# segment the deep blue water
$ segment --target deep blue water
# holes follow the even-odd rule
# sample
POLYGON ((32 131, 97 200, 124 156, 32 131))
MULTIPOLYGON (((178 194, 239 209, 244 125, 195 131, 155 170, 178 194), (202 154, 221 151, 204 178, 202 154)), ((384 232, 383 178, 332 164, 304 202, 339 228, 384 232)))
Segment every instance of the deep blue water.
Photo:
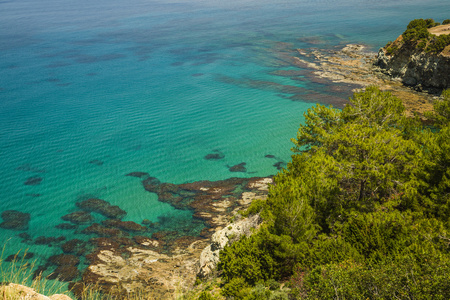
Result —
MULTIPOLYGON (((382 0, 372 1, 350 0, 289 0, 283 1, 249 0, 213 1, 104 0, 90 1, 23 0, 19 1, 0 1, 0 192, 0 211, 17 210, 32 214, 27 232, 32 237, 65 235, 68 239, 83 236, 53 228, 62 221, 59 217, 76 210, 75 202, 86 197, 98 197, 127 210, 126 219, 140 223, 144 218, 155 222, 165 220, 167 228, 180 228, 193 221, 190 212, 178 210, 158 201, 156 196, 144 190, 139 180, 124 175, 134 171, 147 172, 165 182, 181 183, 199 180, 219 180, 235 176, 246 177, 274 175, 278 170, 272 165, 278 161, 286 162, 290 159, 291 138, 295 136, 303 112, 313 104, 309 101, 292 101, 287 98, 293 94, 276 87, 289 85, 320 93, 327 93, 327 87, 315 83, 273 75, 277 70, 296 70, 283 59, 295 55, 295 49, 310 47, 329 48, 350 43, 364 43, 374 51, 403 32, 408 22, 415 18, 434 18, 437 22, 448 18, 448 0, 382 0), (246 161, 247 173, 231 173, 227 167, 246 161), (218 150, 226 156, 221 160, 205 160, 204 156, 218 150), (31 177, 42 178, 38 185, 23 184, 31 177), (268 154, 274 155, 276 160, 265 158, 268 154)), ((60 248, 22 243, 18 235, 21 231, 0 229, 0 240, 7 242, 7 255, 25 247, 43 257, 61 252, 60 248)))

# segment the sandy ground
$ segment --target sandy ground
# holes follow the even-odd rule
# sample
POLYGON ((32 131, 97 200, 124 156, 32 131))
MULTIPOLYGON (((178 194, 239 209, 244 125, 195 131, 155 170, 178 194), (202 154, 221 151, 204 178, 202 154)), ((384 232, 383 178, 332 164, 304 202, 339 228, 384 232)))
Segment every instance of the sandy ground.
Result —
POLYGON ((433 27, 427 30, 432 34, 433 34, 437 36, 444 34, 450 34, 450 24, 445 24, 447 25, 442 25, 434 27, 433 27))

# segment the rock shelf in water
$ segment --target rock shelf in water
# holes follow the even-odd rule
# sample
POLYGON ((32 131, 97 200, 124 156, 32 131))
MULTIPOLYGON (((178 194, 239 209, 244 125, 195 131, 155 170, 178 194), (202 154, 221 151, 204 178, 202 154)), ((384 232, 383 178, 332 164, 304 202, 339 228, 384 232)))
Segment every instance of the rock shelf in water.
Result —
POLYGON ((69 284, 75 294, 80 293, 84 285, 91 284, 96 284, 105 292, 126 298, 126 291, 138 289, 150 292, 155 299, 172 299, 176 290, 188 290, 194 283, 197 275, 200 270, 200 254, 210 244, 212 235, 227 226, 238 211, 247 207, 253 199, 263 199, 267 197, 268 189, 268 184, 272 183, 272 178, 234 178, 218 181, 202 181, 180 184, 165 183, 156 178, 144 173, 133 172, 129 176, 140 178, 145 189, 149 192, 157 194, 159 200, 168 203, 178 209, 192 210, 194 218, 206 224, 200 235, 193 236, 181 231, 166 230, 154 231, 151 235, 148 228, 133 222, 129 223, 115 219, 104 220, 101 225, 97 223, 92 224, 84 230, 99 236, 91 239, 87 245, 80 241, 75 240, 67 242, 62 246, 66 253, 75 253, 79 247, 84 250, 90 248, 86 257, 89 267, 84 270, 80 280, 69 284), (105 230, 115 230, 108 234, 105 230))

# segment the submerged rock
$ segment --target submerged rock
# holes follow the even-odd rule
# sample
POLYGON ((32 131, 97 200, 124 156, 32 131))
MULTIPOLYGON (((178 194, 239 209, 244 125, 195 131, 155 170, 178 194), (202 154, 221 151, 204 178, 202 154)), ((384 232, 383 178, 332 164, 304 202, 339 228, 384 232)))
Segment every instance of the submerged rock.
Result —
POLYGON ((36 238, 34 242, 34 244, 39 245, 51 245, 54 243, 58 243, 64 241, 66 238, 64 236, 56 237, 51 237, 39 236, 41 237, 36 238))
POLYGON ((236 165, 235 165, 231 167, 229 167, 229 171, 232 172, 245 172, 248 170, 245 167, 246 163, 244 162, 241 163, 236 165))
POLYGON ((209 160, 219 160, 224 158, 225 156, 222 152, 218 150, 215 150, 213 151, 214 153, 207 154, 204 158, 204 159, 209 160))
POLYGON ((73 230, 77 228, 77 225, 72 224, 68 223, 60 223, 62 224, 55 225, 55 228, 63 230, 73 230))
POLYGON ((50 275, 46 277, 51 280, 55 280, 55 279, 66 282, 70 282, 74 280, 78 277, 79 273, 79 269, 75 266, 69 265, 59 265, 50 275))
POLYGON ((98 166, 102 166, 104 163, 103 161, 95 159, 95 160, 88 161, 90 162, 88 163, 93 164, 98 166))
POLYGON ((71 222, 75 224, 84 224, 92 222, 94 219, 90 213, 85 211, 77 211, 72 213, 71 213, 61 217, 62 220, 71 222))
POLYGON ((286 163, 282 161, 280 161, 278 162, 272 165, 278 169, 276 170, 280 170, 283 169, 286 165, 286 163))
POLYGON ((28 228, 28 224, 31 218, 30 214, 14 210, 8 210, 3 212, 2 212, 1 216, 4 222, 0 223, 0 228, 7 229, 18 230, 20 231, 29 229, 28 228))
POLYGON ((76 206, 86 211, 99 213, 109 218, 121 219, 126 215, 126 211, 122 210, 120 207, 113 205, 106 201, 101 199, 91 198, 86 200, 82 201, 76 203, 76 206))
POLYGON ((75 266, 79 264, 80 260, 77 256, 69 254, 60 254, 58 255, 54 255, 50 257, 49 256, 48 262, 55 265, 60 266, 64 265, 75 266))
POLYGON ((99 236, 110 237, 118 236, 122 233, 119 229, 115 228, 107 228, 97 223, 95 223, 84 229, 81 233, 86 234, 95 234, 99 236))
POLYGON ((31 177, 27 179, 24 183, 24 185, 38 185, 42 182, 43 178, 41 177, 40 177, 34 176, 36 177, 31 177))
POLYGON ((79 239, 73 239, 64 243, 61 247, 64 253, 74 254, 79 256, 84 254, 86 251, 86 242, 83 241, 79 239))
POLYGON ((102 221, 102 224, 107 227, 113 227, 121 229, 126 231, 133 232, 142 232, 147 231, 147 228, 134 222, 130 221, 122 221, 115 219, 107 219, 109 220, 102 221))
POLYGON ((34 257, 34 253, 30 252, 24 252, 26 253, 21 253, 9 255, 5 260, 7 262, 27 260, 32 258, 34 257))
POLYGON ((32 239, 31 235, 25 232, 23 232, 17 235, 22 239, 22 242, 27 242, 32 240, 32 239))
POLYGON ((128 176, 140 178, 144 178, 149 177, 149 174, 145 172, 132 172, 126 175, 127 176, 128 176))

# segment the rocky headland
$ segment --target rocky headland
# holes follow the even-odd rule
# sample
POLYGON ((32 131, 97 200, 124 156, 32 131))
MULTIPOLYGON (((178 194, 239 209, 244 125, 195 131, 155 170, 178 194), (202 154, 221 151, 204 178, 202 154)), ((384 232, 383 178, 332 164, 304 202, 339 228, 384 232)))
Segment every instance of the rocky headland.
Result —
MULTIPOLYGON (((383 72, 391 77, 400 79, 405 85, 413 87, 418 90, 427 90, 435 92, 445 89, 450 88, 450 45, 445 46, 441 51, 427 51, 427 46, 425 42, 419 46, 420 41, 405 41, 404 35, 400 35, 394 42, 390 43, 379 50, 375 63, 383 72)), ((429 31, 432 36, 439 36, 450 33, 450 24, 430 28, 429 31)))

